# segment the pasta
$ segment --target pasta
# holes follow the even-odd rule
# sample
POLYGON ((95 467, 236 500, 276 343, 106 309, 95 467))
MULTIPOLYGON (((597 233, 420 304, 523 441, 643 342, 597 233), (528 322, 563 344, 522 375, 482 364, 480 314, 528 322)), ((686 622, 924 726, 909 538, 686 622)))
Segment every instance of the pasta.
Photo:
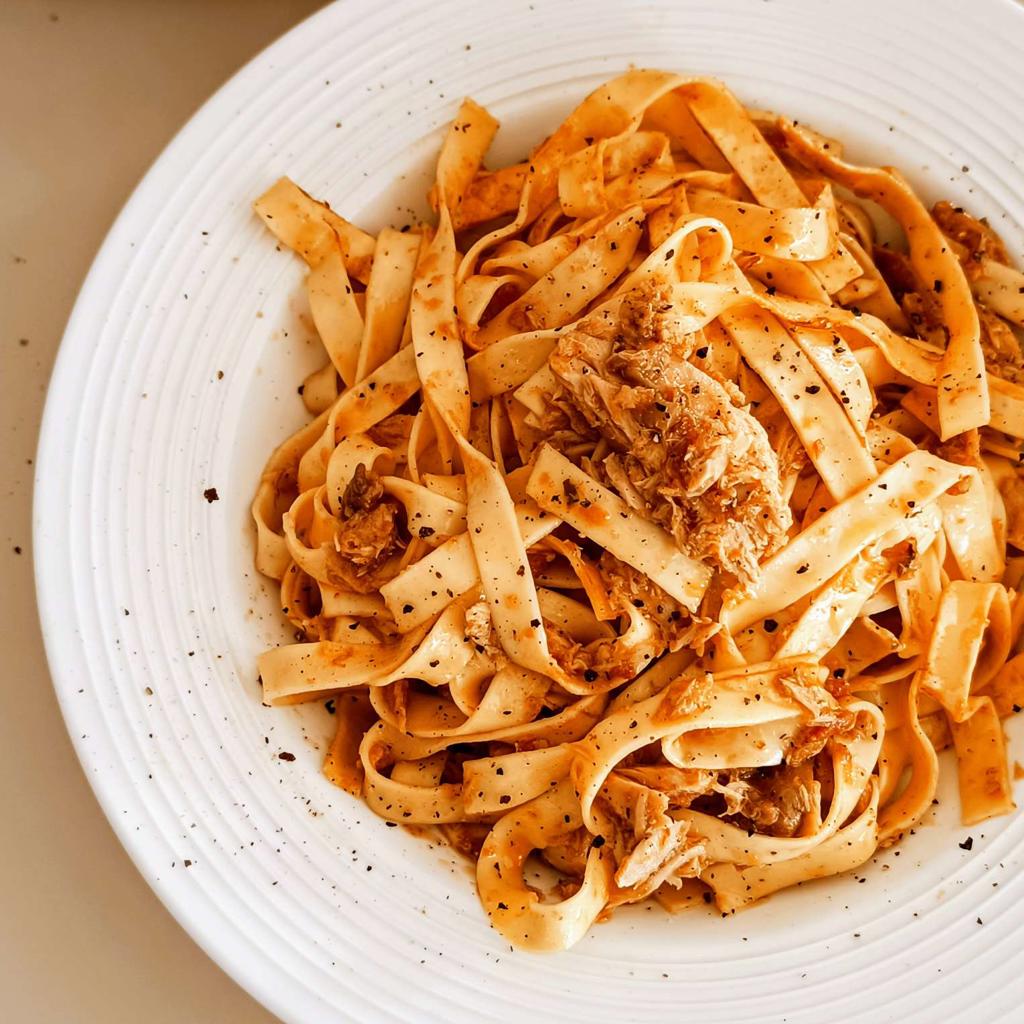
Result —
POLYGON ((312 420, 271 455, 253 503, 258 570, 279 583, 282 609, 297 638, 259 657, 265 702, 329 701, 337 722, 324 773, 391 822, 433 828, 475 861, 480 899, 495 929, 519 947, 564 950, 618 906, 654 898, 670 909, 705 898, 727 914, 780 889, 852 869, 910 830, 933 803, 942 748, 954 752, 965 823, 1013 809, 1002 720, 1024 705, 1021 578, 1024 573, 1024 278, 989 225, 944 202, 928 210, 899 172, 849 163, 838 144, 784 118, 747 110, 718 82, 634 69, 598 88, 522 164, 484 167, 498 121, 467 99, 442 144, 431 200, 437 223, 370 236, 283 178, 254 204, 271 232, 306 261, 310 314, 324 346, 324 364, 302 389, 312 420), (901 228, 901 239, 882 244, 875 233, 879 207, 901 228), (539 884, 527 861, 549 872, 539 884))

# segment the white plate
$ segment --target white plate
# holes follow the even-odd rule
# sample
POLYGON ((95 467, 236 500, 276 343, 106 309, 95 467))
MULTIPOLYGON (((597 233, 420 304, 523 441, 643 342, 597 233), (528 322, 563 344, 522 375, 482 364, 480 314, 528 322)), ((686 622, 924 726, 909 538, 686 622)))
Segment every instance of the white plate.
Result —
POLYGON ((50 662, 71 735, 104 809, 141 871, 191 934, 248 990, 288 1021, 857 1021, 992 1020, 1015 1013, 1024 996, 1024 817, 962 829, 948 770, 934 822, 853 877, 807 886, 725 921, 701 912, 672 919, 655 907, 621 912, 565 955, 514 954, 485 923, 468 870, 445 852, 390 828, 319 775, 320 750, 330 722, 320 708, 270 710, 260 706, 254 656, 282 635, 273 600, 251 568, 250 496, 269 449, 305 418, 295 388, 317 359, 300 319, 302 267, 274 244, 249 211, 249 202, 282 172, 370 228, 411 220, 420 204, 445 123, 470 92, 506 122, 498 155, 516 158, 594 86, 632 63, 722 76, 749 104, 779 109, 843 138, 853 159, 899 164, 929 198, 950 197, 989 217, 1019 255, 1023 242, 1024 12, 1009 2, 715 2, 477 3, 348 0, 306 21, 246 67, 195 116, 151 170, 115 224, 86 282, 65 336, 49 397, 38 461, 36 543, 40 605, 50 662))

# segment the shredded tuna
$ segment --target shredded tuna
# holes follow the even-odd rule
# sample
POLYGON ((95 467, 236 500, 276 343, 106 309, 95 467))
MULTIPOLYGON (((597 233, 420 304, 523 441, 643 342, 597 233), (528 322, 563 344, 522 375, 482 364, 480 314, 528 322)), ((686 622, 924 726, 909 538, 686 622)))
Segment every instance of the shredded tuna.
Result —
POLYGON ((619 314, 620 341, 623 347, 633 349, 656 344, 671 344, 679 358, 688 359, 697 347, 696 336, 682 329, 673 299, 671 286, 652 278, 642 286, 624 295, 619 314))
POLYGON ((494 633, 490 609, 486 602, 479 601, 467 608, 465 615, 465 636, 473 642, 482 653, 486 653, 496 658, 504 656, 494 633))
POLYGON ((398 508, 393 502, 383 503, 370 511, 358 513, 346 522, 337 540, 336 547, 340 554, 357 568, 370 572, 379 566, 383 559, 402 546, 398 536, 395 518, 398 508))
POLYGON ((684 843, 689 832, 687 824, 667 819, 644 835, 631 852, 622 859, 615 874, 616 884, 621 888, 631 888, 646 882, 653 888, 665 881, 665 876, 674 870, 686 853, 684 843))
POLYGON ((386 573, 388 559, 405 545, 399 532, 397 516, 400 507, 395 501, 385 498, 381 483, 360 464, 342 495, 340 523, 337 527, 334 544, 336 555, 328 569, 328 574, 334 584, 357 593, 372 593, 390 576, 386 573))
POLYGON ((967 250, 970 261, 978 261, 988 259, 1004 264, 1009 264, 1009 257, 1004 244, 998 234, 983 220, 976 219, 965 212, 962 208, 956 207, 947 201, 940 201, 935 204, 932 210, 932 216, 945 235, 957 242, 967 250))
POLYGON ((981 327, 981 345, 988 371, 1013 383, 1024 384, 1024 354, 1020 342, 1007 322, 983 306, 978 305, 978 310, 981 327))
POLYGON ((981 457, 980 436, 978 430, 971 430, 952 437, 936 446, 935 453, 941 458, 959 465, 977 468, 981 466, 981 457))
POLYGON ((620 891, 610 900, 610 905, 642 899, 668 879, 685 876, 695 877, 703 866, 701 837, 691 834, 687 823, 674 820, 668 813, 669 802, 666 795, 614 773, 603 787, 597 805, 597 811, 617 862, 615 882, 620 891))
POLYGON ((832 738, 851 739, 860 727, 856 714, 841 705, 825 687, 781 680, 781 684, 791 697, 803 705, 813 715, 810 720, 802 724, 793 737, 785 760, 791 765, 798 765, 820 753, 832 738))
POLYGON ((771 768, 754 770, 746 769, 735 769, 725 773, 723 780, 714 788, 725 798, 725 815, 740 817, 751 823, 758 831, 777 836, 793 836, 799 828, 805 814, 813 809, 815 795, 807 772, 788 763, 771 768))
POLYGON ((686 609, 646 575, 606 551, 600 557, 597 568, 606 585, 610 603, 619 612, 639 611, 655 628, 663 650, 676 651, 687 645, 702 651, 705 643, 721 628, 719 623, 690 614, 686 609))
POLYGON ((654 717, 654 721, 674 721, 690 715, 698 710, 708 706, 711 698, 712 678, 710 674, 703 674, 692 678, 680 678, 669 685, 665 690, 654 717))
POLYGON ((542 853, 543 858, 555 869, 568 875, 582 877, 585 870, 587 858, 594 837, 584 828, 578 828, 558 842, 546 847, 542 853))
POLYGON ((341 504, 341 516, 346 519, 350 518, 358 512, 363 512, 371 510, 379 503, 384 493, 382 484, 376 477, 368 473, 365 466, 361 462, 356 468, 351 479, 343 492, 341 504))
POLYGON ((765 431, 730 388, 687 361, 694 339, 680 332, 655 284, 625 301, 623 318, 611 327, 595 321, 563 336, 548 363, 564 389, 555 402, 579 428, 579 417, 613 449, 609 455, 593 459, 590 467, 640 513, 669 529, 682 551, 748 581, 757 578, 759 564, 783 543, 792 518, 781 491, 778 462, 765 431))
POLYGON ((383 579, 379 572, 388 558, 403 546, 396 523, 397 505, 392 502, 384 502, 368 512, 358 512, 341 525, 334 543, 339 557, 334 566, 334 574, 341 584, 359 593, 368 593, 378 589, 383 579))
POLYGON ((757 410, 757 418, 767 433, 771 448, 775 455, 778 464, 780 481, 784 493, 788 493, 795 484, 802 472, 811 465, 807 451, 799 436, 781 407, 773 400, 774 409, 768 414, 762 411, 764 406, 757 410))
MULTIPOLYGON (((907 255, 876 246, 873 254, 877 266, 905 312, 917 336, 943 349, 948 339, 940 302, 930 282, 918 281, 907 255)), ((1008 265, 1009 257, 1003 241, 986 221, 975 218, 946 201, 940 201, 933 207, 931 215, 956 250, 967 277, 974 279, 983 273, 983 260, 1008 265)), ((978 305, 983 353, 988 371, 1015 383, 1024 383, 1024 354, 1019 341, 1009 324, 986 307, 978 305)))
POLYGON ((465 630, 466 636, 479 646, 484 647, 491 641, 491 618, 489 608, 486 602, 480 601, 467 608, 465 615, 465 630))
POLYGON ((553 657, 568 674, 598 688, 606 688, 629 680, 668 650, 675 651, 687 645, 700 649, 721 627, 719 623, 691 614, 654 582, 608 552, 604 552, 596 565, 586 559, 577 545, 554 538, 553 543, 568 557, 600 617, 608 619, 628 618, 629 626, 625 633, 581 644, 551 620, 544 620, 549 649, 553 657))
POLYGON ((646 637, 644 643, 635 643, 625 636, 597 640, 582 645, 555 623, 545 617, 544 622, 550 654, 568 675, 593 685, 595 689, 605 690, 630 680, 663 650, 651 636, 646 637))

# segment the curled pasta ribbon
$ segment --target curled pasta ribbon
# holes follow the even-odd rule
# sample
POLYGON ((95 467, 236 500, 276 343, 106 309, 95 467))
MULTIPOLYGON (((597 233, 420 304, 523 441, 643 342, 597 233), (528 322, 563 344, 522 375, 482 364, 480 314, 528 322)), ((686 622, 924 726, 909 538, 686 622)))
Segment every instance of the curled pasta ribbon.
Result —
POLYGON ((745 867, 726 862, 711 867, 701 877, 714 891, 718 907, 724 912, 734 912, 781 889, 803 882, 839 874, 856 868, 865 863, 876 852, 878 843, 878 783, 871 779, 866 806, 857 817, 810 849, 789 860, 771 862, 745 867))
POLYGON ((951 581, 943 591, 936 618, 921 688, 939 702, 955 722, 962 722, 972 714, 971 697, 991 682, 1008 657, 1011 643, 1009 602, 1006 589, 1000 584, 973 583, 968 581, 951 581))
POLYGON ((617 907, 653 897, 672 909, 706 904, 730 914, 779 889, 851 870, 922 821, 936 795, 942 749, 955 753, 963 819, 972 823, 1014 808, 1001 719, 1023 706, 1024 360, 1014 331, 1024 323, 1024 279, 991 226, 946 203, 927 210, 898 172, 850 163, 835 140, 743 104, 717 81, 635 68, 597 88, 520 162, 488 165, 499 122, 474 100, 463 101, 442 145, 429 201, 436 218, 371 236, 282 178, 254 204, 272 234, 304 261, 310 318, 324 352, 298 390, 312 419, 271 454, 252 503, 258 570, 279 585, 280 609, 295 639, 264 652, 257 662, 267 705, 322 701, 337 719, 323 771, 388 822, 430 829, 476 861, 479 898, 494 928, 516 946, 564 950, 617 907), (542 893, 530 862, 542 861, 558 879, 542 893))
POLYGON ((563 949, 579 940, 597 919, 607 903, 612 883, 613 866, 609 855, 600 847, 591 846, 580 887, 574 895, 555 903, 542 903, 536 892, 526 886, 523 874, 525 860, 533 851, 552 844, 579 826, 579 804, 567 783, 562 783, 555 790, 504 816, 488 834, 477 864, 477 884, 481 899, 493 925, 503 936, 523 948, 540 951, 563 949))

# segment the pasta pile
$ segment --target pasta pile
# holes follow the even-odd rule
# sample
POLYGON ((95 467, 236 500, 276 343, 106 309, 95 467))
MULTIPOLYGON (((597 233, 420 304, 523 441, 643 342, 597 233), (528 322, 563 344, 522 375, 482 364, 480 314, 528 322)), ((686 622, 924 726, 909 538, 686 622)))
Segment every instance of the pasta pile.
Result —
POLYGON ((973 823, 1014 808, 1001 718, 1024 705, 1021 578, 1024 573, 1024 364, 1016 330, 1024 324, 1024 280, 989 225, 944 202, 929 211, 898 172, 847 163, 838 143, 783 118, 745 109, 719 82, 635 69, 595 90, 524 163, 487 171, 483 162, 498 125, 483 107, 465 100, 442 145, 431 199, 438 223, 368 235, 282 178, 254 206, 273 234, 307 261, 309 310, 328 359, 301 389, 314 419, 271 455, 253 504, 259 571, 280 582, 281 605, 299 640, 263 653, 259 665, 267 704, 330 700, 338 722, 324 772, 391 822, 434 827, 476 861, 479 895, 494 928, 521 948, 568 948, 616 906, 654 897, 671 909, 711 900, 728 913, 784 887, 855 868, 918 822, 933 803, 941 749, 954 747, 964 821, 973 823), (551 885, 526 884, 526 860, 535 853, 550 869, 551 885))

